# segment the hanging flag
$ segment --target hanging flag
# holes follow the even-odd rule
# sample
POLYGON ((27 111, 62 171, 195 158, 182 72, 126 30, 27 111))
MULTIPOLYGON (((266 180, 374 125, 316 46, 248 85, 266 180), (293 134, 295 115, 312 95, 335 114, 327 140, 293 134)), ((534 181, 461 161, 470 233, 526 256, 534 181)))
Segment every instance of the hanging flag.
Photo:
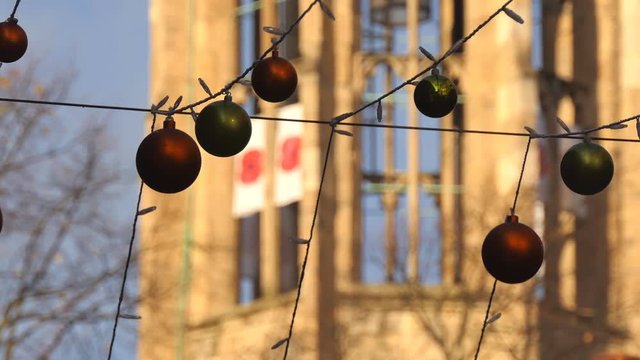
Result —
POLYGON ((245 217, 260 211, 264 205, 265 185, 264 175, 266 160, 266 144, 265 121, 252 121, 252 134, 250 140, 245 149, 234 157, 234 179, 233 208, 232 212, 235 217, 245 217))
MULTIPOLYGON (((301 162, 301 150, 303 130, 303 124, 295 122, 277 122, 275 149, 275 190, 274 199, 275 205, 281 207, 301 200, 303 195, 303 176, 301 162)), ((293 119, 302 119, 304 116, 304 110, 302 104, 298 103, 281 107, 278 112, 278 117, 293 119)))

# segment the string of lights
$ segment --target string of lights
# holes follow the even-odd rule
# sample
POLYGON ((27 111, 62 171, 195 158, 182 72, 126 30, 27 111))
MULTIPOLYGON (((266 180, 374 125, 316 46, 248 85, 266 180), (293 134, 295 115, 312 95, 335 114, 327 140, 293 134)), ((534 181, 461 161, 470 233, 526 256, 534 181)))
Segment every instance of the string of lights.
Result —
MULTIPOLYGON (((339 126, 366 128, 394 129, 452 133, 520 137, 531 137, 535 139, 584 139, 586 135, 602 130, 617 130, 622 129, 619 125, 632 121, 640 119, 640 113, 626 118, 617 120, 588 130, 560 133, 537 133, 533 134, 529 131, 517 132, 511 132, 477 129, 412 126, 393 124, 340 121, 339 126)), ((0 97, 0 102, 33 104, 64 107, 69 107, 120 111, 139 112, 162 115, 169 115, 169 111, 159 110, 154 111, 149 108, 101 104, 52 101, 29 99, 0 97)), ((283 122, 291 122, 324 125, 330 125, 332 121, 328 120, 289 118, 257 115, 250 115, 252 120, 283 122)), ((590 139, 598 141, 639 143, 640 139, 603 137, 591 136, 590 139)), ((200 113, 183 110, 172 113, 176 115, 196 115, 200 113)))
POLYGON ((273 350, 278 347, 277 344, 285 344, 285 349, 283 359, 287 358, 293 332, 294 324, 296 317, 304 279, 310 250, 311 241, 312 241, 318 213, 320 204, 320 200, 328 163, 331 151, 334 134, 337 132, 333 126, 329 137, 326 150, 324 155, 323 166, 317 195, 315 204, 314 211, 309 233, 309 238, 302 242, 305 244, 305 253, 302 264, 300 275, 296 292, 296 298, 295 300, 288 332, 288 336, 272 347, 273 350))
MULTIPOLYGON (((135 237, 138 219, 142 215, 147 213, 150 211, 141 211, 140 208, 144 184, 141 180, 137 197, 136 210, 134 216, 128 250, 123 276, 121 283, 120 293, 118 299, 116 314, 115 313, 114 321, 107 359, 111 359, 116 336, 119 318, 121 317, 121 307, 123 302, 128 272, 130 265, 135 237)), ((152 132, 154 131, 156 122, 156 116, 154 113, 152 120, 150 130, 152 132)))

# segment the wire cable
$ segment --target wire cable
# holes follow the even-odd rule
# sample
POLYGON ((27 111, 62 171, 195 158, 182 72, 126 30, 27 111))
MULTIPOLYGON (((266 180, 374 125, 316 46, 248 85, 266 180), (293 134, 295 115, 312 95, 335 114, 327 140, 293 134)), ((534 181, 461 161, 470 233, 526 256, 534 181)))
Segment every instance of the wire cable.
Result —
MULTIPOLYGON (((138 219, 140 215, 140 206, 144 184, 141 180, 137 198, 136 210, 133 221, 126 262, 122 280, 119 298, 118 300, 116 313, 114 318, 114 322, 107 359, 110 360, 112 357, 113 348, 115 341, 118 324, 118 321, 121 315, 121 306, 123 301, 127 277, 132 255, 138 219)), ((150 130, 153 133, 156 123, 156 114, 154 113, 150 130)))

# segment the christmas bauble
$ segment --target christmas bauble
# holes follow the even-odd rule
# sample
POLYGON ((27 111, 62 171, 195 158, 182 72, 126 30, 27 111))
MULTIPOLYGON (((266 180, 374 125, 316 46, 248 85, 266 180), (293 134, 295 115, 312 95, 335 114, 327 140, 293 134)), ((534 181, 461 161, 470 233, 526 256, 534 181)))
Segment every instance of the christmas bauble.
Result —
POLYGON ((214 156, 223 157, 233 156, 243 150, 250 140, 252 129, 251 121, 248 115, 242 107, 236 104, 228 96, 225 100, 214 102, 206 106, 198 115, 195 125, 195 132, 198 142, 203 149, 214 156))
POLYGON ((5 21, 0 23, 0 62, 7 63, 15 62, 25 54, 28 43, 26 32, 17 24, 18 20, 14 18, 10 18, 5 21))
POLYGON ((601 191, 607 187, 613 177, 614 169, 613 159, 607 151, 601 146, 586 140, 573 146, 566 152, 561 161, 560 170, 562 179, 566 186, 574 192, 584 195, 592 195, 601 191))
POLYGON ((544 253, 542 241, 539 237, 531 228, 526 225, 519 223, 516 215, 509 215, 503 224, 499 225, 490 231, 483 242, 482 249, 482 259, 485 267, 490 274, 499 281, 512 284, 525 282, 536 274, 540 267, 543 261, 544 253))
POLYGON ((164 123, 164 128, 153 132, 146 137, 139 146, 136 157, 136 167, 143 182, 153 190, 163 193, 176 193, 186 189, 194 182, 198 175, 201 167, 201 157, 199 148, 195 141, 186 133, 175 128, 175 122, 167 119, 164 123))
POLYGON ((455 85, 451 80, 444 76, 434 73, 421 80, 416 87, 414 93, 414 102, 419 111, 423 114, 429 117, 436 118, 442 117, 450 113, 454 108, 457 103, 457 90, 455 85))
POLYGON ((297 74, 295 69, 290 62, 278 56, 278 52, 274 51, 271 57, 262 60, 257 64, 253 70, 251 80, 253 89, 258 96, 262 99, 269 102, 281 102, 289 98, 295 91, 297 84, 297 74))

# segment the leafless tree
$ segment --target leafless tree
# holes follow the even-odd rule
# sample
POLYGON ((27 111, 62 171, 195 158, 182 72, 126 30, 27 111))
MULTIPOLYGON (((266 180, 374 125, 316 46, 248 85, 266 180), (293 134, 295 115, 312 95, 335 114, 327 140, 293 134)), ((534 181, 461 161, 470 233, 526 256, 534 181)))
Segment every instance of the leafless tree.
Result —
MULTIPOLYGON (((4 227, 0 236, 0 276, 2 287, 0 298, 0 355, 4 359, 54 359, 95 358, 106 353, 110 331, 107 324, 111 323, 119 290, 119 282, 126 253, 127 227, 118 216, 114 216, 116 193, 119 175, 114 164, 109 164, 109 141, 101 122, 91 119, 79 127, 57 116, 55 107, 4 102, 0 106, 0 207, 4 215, 4 227)), ((0 96, 10 98, 33 98, 57 101, 64 99, 73 74, 62 74, 42 83, 43 74, 38 73, 36 64, 21 70, 3 68, 0 74, 0 96)))

